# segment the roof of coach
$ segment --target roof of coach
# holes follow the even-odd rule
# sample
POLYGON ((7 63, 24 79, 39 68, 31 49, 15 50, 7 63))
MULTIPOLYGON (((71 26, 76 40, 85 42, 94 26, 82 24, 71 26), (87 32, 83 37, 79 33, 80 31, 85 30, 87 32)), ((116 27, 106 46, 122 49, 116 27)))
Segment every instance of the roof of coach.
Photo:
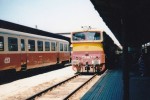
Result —
POLYGON ((0 28, 0 32, 2 33, 14 35, 22 36, 31 37, 32 39, 32 37, 36 38, 45 39, 49 40, 49 39, 53 41, 59 41, 64 42, 68 42, 68 41, 60 39, 49 37, 38 35, 28 33, 15 31, 7 29, 0 28))
POLYGON ((22 32, 29 33, 33 34, 38 35, 49 37, 60 39, 69 41, 70 43, 70 39, 71 38, 67 37, 57 34, 52 33, 37 29, 28 27, 26 26, 21 25, 17 24, 2 20, 0 20, 0 28, 12 30, 22 32))

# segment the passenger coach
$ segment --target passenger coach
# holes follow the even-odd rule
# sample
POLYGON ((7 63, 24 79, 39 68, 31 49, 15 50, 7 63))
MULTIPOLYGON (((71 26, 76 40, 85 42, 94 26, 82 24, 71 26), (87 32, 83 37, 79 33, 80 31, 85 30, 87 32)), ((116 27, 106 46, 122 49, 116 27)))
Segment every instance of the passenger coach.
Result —
POLYGON ((36 35, 31 33, 16 31, 8 29, 0 28, 0 71, 14 69, 17 71, 20 71, 35 68, 51 65, 53 65, 59 63, 65 64, 66 63, 70 61, 70 55, 69 46, 69 42, 65 40, 61 39, 54 38, 45 36, 36 35))

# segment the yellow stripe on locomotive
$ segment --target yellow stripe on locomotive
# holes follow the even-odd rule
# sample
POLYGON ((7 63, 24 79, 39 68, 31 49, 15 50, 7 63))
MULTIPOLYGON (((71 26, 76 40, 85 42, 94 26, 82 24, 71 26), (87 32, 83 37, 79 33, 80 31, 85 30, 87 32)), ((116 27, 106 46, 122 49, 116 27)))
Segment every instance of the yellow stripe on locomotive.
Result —
POLYGON ((103 45, 100 43, 75 43, 77 44, 72 44, 72 48, 73 46, 72 50, 75 51, 103 51, 103 45))

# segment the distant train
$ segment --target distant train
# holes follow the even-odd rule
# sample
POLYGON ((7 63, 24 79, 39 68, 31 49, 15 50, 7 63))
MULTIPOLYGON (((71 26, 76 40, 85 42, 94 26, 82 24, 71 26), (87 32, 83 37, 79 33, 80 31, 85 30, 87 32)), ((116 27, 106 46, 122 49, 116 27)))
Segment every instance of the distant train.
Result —
MULTIPOLYGON (((59 63, 64 64, 68 62, 70 62, 70 55, 69 42, 66 40, 50 37, 33 34, 28 32, 24 32, 16 31, 9 29, 0 28, 0 71, 15 69, 17 71, 24 71, 30 69, 35 68, 52 65, 59 63)), ((32 29, 27 29, 30 30, 32 29)))
POLYGON ((112 47, 113 47, 113 42, 105 32, 98 30, 85 30, 87 31, 83 31, 73 32, 71 34, 71 42, 72 50, 71 54, 72 60, 72 68, 77 72, 101 72, 105 70, 106 68, 110 67, 111 63, 110 59, 112 59, 112 57, 111 55, 115 52, 112 47), (107 64, 106 61, 109 61, 107 64))

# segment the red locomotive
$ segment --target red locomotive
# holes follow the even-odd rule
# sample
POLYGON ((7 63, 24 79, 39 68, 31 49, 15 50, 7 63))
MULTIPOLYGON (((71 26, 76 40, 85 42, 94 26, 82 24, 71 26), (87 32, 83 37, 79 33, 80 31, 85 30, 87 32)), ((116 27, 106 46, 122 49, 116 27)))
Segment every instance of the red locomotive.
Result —
POLYGON ((103 46, 102 41, 103 43, 103 32, 98 30, 85 30, 87 31, 82 31, 72 32, 71 34, 72 56, 72 66, 75 71, 80 72, 100 72, 104 70, 105 68, 105 55, 103 46))

